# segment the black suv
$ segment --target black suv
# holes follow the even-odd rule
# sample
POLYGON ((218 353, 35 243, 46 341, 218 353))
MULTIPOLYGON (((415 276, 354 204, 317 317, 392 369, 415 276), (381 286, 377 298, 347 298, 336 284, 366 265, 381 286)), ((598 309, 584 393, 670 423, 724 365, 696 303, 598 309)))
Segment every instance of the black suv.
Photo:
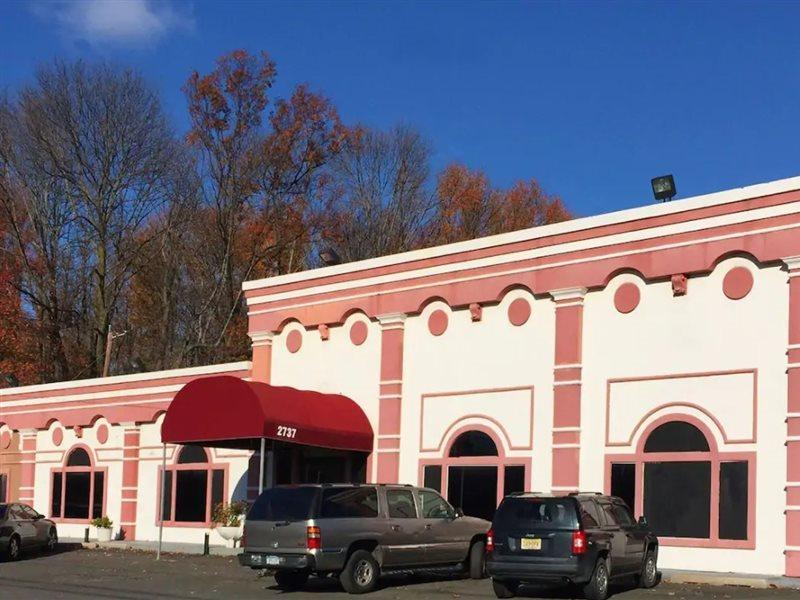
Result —
POLYGON ((486 566, 498 598, 512 598, 522 583, 559 583, 580 585, 588 600, 604 600, 608 595, 609 580, 625 576, 636 576, 640 586, 646 588, 654 587, 658 581, 657 565, 658 541, 643 518, 636 522, 626 504, 617 497, 588 493, 553 495, 533 493, 520 493, 507 496, 499 506, 486 542, 487 557, 486 566))

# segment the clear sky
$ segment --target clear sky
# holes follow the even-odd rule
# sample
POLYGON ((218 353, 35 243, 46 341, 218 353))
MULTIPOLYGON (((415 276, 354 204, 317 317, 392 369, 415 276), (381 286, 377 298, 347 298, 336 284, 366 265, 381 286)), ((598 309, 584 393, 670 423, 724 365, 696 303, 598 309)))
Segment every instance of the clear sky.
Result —
POLYGON ((218 55, 236 48, 268 51, 279 66, 279 95, 303 81, 331 97, 346 122, 384 127, 403 121, 417 127, 433 142, 436 169, 454 160, 486 171, 495 184, 507 185, 520 178, 537 177, 547 190, 561 195, 576 214, 587 215, 651 202, 650 177, 674 172, 679 194, 684 197, 800 174, 800 3, 796 2, 537 2, 211 2, 64 2, 7 0, 0 5, 0 86, 12 91, 31 78, 37 64, 57 57, 102 59, 137 67, 159 90, 179 132, 186 129, 185 103, 180 89, 191 70, 209 71, 218 55))

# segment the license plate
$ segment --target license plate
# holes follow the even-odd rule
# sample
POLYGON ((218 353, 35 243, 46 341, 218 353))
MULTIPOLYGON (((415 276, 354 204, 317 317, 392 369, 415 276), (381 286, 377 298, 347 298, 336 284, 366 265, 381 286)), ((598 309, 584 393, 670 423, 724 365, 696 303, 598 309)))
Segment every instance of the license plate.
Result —
POLYGON ((542 544, 542 540, 539 538, 521 538, 521 550, 541 550, 542 544))
POLYGON ((276 565, 280 564, 280 557, 276 556, 267 556, 266 555, 265 560, 266 565, 276 565))
POLYGON ((253 554, 251 557, 251 564, 256 565, 263 565, 267 566, 278 565, 280 564, 280 557, 276 556, 269 556, 265 555, 253 554))

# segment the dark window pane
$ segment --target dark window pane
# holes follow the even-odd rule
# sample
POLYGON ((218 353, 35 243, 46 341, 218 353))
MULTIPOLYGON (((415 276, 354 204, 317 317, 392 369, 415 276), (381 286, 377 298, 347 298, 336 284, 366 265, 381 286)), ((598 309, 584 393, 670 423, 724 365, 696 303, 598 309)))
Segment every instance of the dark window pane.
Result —
POLYGON ((720 496, 719 519, 719 535, 721 539, 740 540, 747 540, 748 502, 748 462, 725 462, 720 465, 720 496))
POLYGON ((206 508, 207 500, 208 474, 207 470, 175 470, 176 489, 175 512, 174 520, 180 522, 205 522, 207 512, 206 508))
POLYGON ((284 521, 295 521, 308 519, 314 517, 318 495, 318 489, 310 487, 276 487, 265 490, 257 499, 247 516, 247 520, 284 521))
POLYGON ((629 527, 635 524, 635 522, 630 512, 626 506, 622 502, 615 501, 612 506, 613 511, 616 518, 620 525, 624 527, 629 527))
POLYGON ((208 458, 206 452, 201 446, 184 446, 181 450, 177 460, 178 464, 208 463, 208 458))
POLYGON ((708 538, 710 534, 710 514, 711 468, 710 462, 670 462, 666 463, 646 463, 644 475, 644 514, 654 532, 659 536, 693 538, 708 538))
POLYGON ((601 503, 600 506, 603 517, 604 518, 605 526, 617 526, 620 524, 615 514, 611 505, 607 503, 601 503))
POLYGON ((359 487, 351 488, 328 488, 323 490, 321 509, 321 518, 344 518, 377 517, 377 490, 372 487, 359 487))
POLYGON ((452 507, 437 493, 420 489, 419 494, 421 505, 422 519, 450 519, 454 517, 454 512, 452 507))
POLYGON ((69 455, 67 461, 67 466, 90 466, 91 464, 89 456, 85 449, 81 448, 75 448, 69 455))
POLYGON ((211 503, 212 509, 220 503, 224 502, 224 470, 214 470, 212 473, 212 482, 211 503))
POLYGON ((535 498, 515 496, 504 499, 497 511, 494 521, 496 527, 505 530, 522 530, 526 531, 567 529, 572 530, 577 529, 578 523, 574 500, 567 498, 535 498))
POLYGON ((351 459, 352 461, 350 483, 362 483, 366 482, 366 472, 367 458, 366 454, 360 453, 356 455, 351 455, 351 459))
POLYGON ((515 466, 506 466, 504 469, 504 495, 508 495, 515 492, 521 492, 525 491, 525 467, 520 465, 515 466))
POLYGON ((163 520, 170 521, 172 516, 171 506, 172 508, 172 491, 173 471, 165 471, 163 495, 164 493, 162 508, 163 520))
POLYGON ((620 498, 631 510, 635 509, 635 464, 613 463, 611 471, 611 495, 620 498))
POLYGON ((477 517, 491 521, 497 507, 497 480, 498 474, 497 467, 491 466, 456 466, 448 468, 448 500, 451 505, 462 510, 465 515, 477 517))
POLYGON ((600 526, 600 519, 597 506, 592 500, 584 500, 579 502, 580 510, 580 514, 583 527, 586 528, 596 527, 600 526))
POLYGON ((498 452, 495 444, 489 435, 480 431, 468 431, 458 436, 451 448, 449 455, 450 457, 493 456, 497 456, 498 452))
POLYGON ((87 470, 87 472, 69 472, 65 474, 65 498, 64 517, 68 518, 85 519, 89 518, 90 475, 87 470))
POLYGON ((391 518, 416 518, 417 514, 413 494, 410 490, 388 489, 386 494, 388 509, 388 516, 391 518))
POLYGON ((682 421, 671 421, 658 427, 649 435, 644 448, 644 452, 676 452, 709 451, 708 443, 704 434, 695 426, 682 421))
POLYGON ((9 501, 7 496, 8 492, 8 478, 7 474, 0 474, 0 503, 9 501))
POLYGON ((100 471, 94 473, 93 507, 92 512, 92 518, 103 517, 104 482, 104 472, 100 471))
POLYGON ((424 467, 423 483, 424 487, 436 490, 436 491, 441 492, 442 465, 428 465, 424 467))
POLYGON ((61 517, 62 515, 61 509, 62 485, 62 473, 53 473, 52 492, 51 517, 61 517))

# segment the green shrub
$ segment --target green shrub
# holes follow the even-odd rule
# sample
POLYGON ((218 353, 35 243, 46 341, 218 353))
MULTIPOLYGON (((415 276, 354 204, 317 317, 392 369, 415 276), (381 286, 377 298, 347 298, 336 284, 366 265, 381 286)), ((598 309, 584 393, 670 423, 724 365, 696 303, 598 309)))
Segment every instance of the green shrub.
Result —
POLYGON ((95 518, 90 521, 92 526, 99 528, 112 528, 113 522, 107 515, 102 517, 95 518))

